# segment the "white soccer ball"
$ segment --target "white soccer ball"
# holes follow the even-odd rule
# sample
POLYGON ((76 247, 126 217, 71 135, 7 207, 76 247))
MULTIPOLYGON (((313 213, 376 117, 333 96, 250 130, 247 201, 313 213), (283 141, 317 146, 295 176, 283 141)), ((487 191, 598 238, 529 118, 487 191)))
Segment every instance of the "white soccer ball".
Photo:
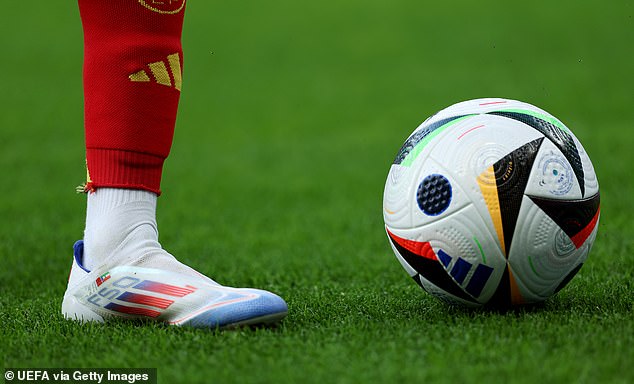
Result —
POLYGON ((543 301, 563 288, 579 270, 586 259, 596 236, 599 218, 599 186, 593 166, 581 143, 563 123, 545 111, 524 102, 502 99, 478 99, 459 103, 442 110, 426 120, 405 141, 389 171, 384 192, 383 209, 386 232, 395 255, 410 276, 426 291, 446 301, 471 306, 486 304, 505 306, 543 301))

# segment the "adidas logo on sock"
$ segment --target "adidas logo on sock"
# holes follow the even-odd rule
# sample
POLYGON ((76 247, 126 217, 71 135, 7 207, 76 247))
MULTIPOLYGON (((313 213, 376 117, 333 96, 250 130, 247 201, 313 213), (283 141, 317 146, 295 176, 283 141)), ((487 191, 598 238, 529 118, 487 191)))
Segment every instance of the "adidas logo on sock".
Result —
POLYGON ((167 56, 167 66, 165 60, 150 63, 147 65, 154 79, 151 79, 146 70, 141 70, 131 74, 128 76, 131 82, 149 82, 154 81, 159 84, 175 88, 180 92, 182 85, 182 77, 180 60, 178 52, 167 56))

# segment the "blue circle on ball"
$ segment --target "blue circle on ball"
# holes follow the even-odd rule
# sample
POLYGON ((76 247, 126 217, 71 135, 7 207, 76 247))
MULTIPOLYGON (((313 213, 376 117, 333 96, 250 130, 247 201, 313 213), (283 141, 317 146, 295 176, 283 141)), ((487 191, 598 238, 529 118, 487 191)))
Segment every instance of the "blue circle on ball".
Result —
POLYGON ((427 215, 432 216, 436 216, 444 212, 449 207, 452 197, 452 189, 449 180, 441 174, 433 174, 424 178, 418 187, 416 197, 419 208, 427 215))

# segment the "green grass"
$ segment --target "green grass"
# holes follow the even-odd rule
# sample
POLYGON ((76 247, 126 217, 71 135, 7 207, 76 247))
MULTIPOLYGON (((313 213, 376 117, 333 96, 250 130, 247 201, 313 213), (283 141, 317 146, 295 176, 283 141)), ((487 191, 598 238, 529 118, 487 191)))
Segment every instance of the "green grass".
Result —
POLYGON ((82 34, 75 2, 11 3, 12 12, 3 12, 0 108, 0 170, 0 354, 4 367, 158 367, 159 382, 240 383, 495 382, 584 383, 634 381, 633 253, 634 139, 633 78, 634 5, 625 1, 602 2, 577 1, 510 3, 455 1, 428 4, 414 0, 297 2, 282 0, 271 2, 190 2, 185 23, 185 80, 174 146, 165 170, 159 217, 162 243, 183 261, 227 284, 259 287, 277 292, 289 302, 290 314, 277 328, 218 332, 119 323, 78 325, 62 320, 59 310, 70 263, 71 245, 83 231, 85 197, 72 193, 83 177, 82 95, 81 84, 82 34), (602 214, 598 238, 586 265, 565 290, 542 306, 505 313, 452 309, 421 291, 406 275, 393 256, 383 231, 381 210, 383 183, 394 155, 411 130, 433 112, 463 99, 496 95, 528 101, 550 111, 575 131, 593 160, 601 184, 602 214))

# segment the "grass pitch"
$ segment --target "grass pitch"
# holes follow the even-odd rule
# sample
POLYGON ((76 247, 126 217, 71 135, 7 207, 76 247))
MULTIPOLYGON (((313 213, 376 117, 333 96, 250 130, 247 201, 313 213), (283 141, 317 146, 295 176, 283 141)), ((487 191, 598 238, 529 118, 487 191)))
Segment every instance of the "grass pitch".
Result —
POLYGON ((185 80, 174 146, 166 166, 158 213, 162 244, 183 261, 228 285, 261 287, 278 293, 288 301, 291 313, 277 328, 216 332, 124 323, 78 325, 62 320, 60 305, 70 264, 71 244, 82 235, 85 198, 72 192, 83 176, 81 65, 81 26, 75 2, 47 2, 43 6, 14 1, 0 24, 12 32, 0 34, 3 46, 0 133, 2 178, 0 184, 0 354, 4 367, 157 367, 160 383, 279 383, 456 382, 625 383, 634 381, 634 354, 632 205, 634 190, 633 76, 634 7, 629 2, 535 1, 527 4, 458 1, 427 4, 416 1, 327 1, 308 3, 283 0, 271 2, 190 2, 185 21, 185 80), (404 273, 392 254, 383 231, 381 205, 384 180, 393 157, 407 135, 428 115, 459 100, 496 95, 526 101, 548 110, 572 128, 592 158, 601 185, 602 211, 599 235, 586 265, 567 288, 541 306, 504 313, 450 308, 421 291, 404 273))

